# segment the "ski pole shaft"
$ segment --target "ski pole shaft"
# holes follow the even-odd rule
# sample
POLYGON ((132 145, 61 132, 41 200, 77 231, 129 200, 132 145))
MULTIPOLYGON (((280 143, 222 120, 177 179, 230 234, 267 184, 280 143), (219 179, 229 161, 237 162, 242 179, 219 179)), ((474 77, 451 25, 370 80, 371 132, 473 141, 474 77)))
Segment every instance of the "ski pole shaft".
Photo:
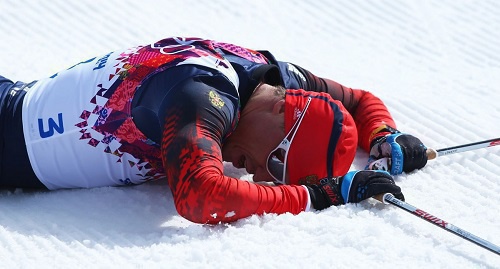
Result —
POLYGON ((427 149, 427 156, 429 160, 442 156, 472 150, 494 146, 500 145, 500 138, 496 138, 492 139, 478 142, 461 145, 441 149, 437 150, 431 149, 427 149))
POLYGON ((427 221, 445 230, 463 238, 500 256, 500 247, 490 242, 476 236, 443 220, 411 205, 394 197, 391 193, 387 193, 374 196, 374 198, 386 204, 391 204, 406 211, 427 221))

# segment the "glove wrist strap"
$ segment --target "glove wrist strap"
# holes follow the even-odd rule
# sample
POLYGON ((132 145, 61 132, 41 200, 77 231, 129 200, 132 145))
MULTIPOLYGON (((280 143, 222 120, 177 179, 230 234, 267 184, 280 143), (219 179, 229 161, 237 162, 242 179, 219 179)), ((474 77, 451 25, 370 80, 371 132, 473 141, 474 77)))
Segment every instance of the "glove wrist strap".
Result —
POLYGON ((398 130, 388 125, 384 124, 374 130, 371 134, 369 139, 370 143, 370 148, 372 148, 379 140, 387 135, 392 134, 401 133, 398 130))
POLYGON ((369 138, 370 143, 371 142, 375 139, 379 137, 389 134, 401 133, 398 130, 388 125, 384 124, 373 130, 369 138))
POLYGON ((314 185, 306 186, 308 188, 312 204, 315 209, 320 210, 333 206, 344 204, 344 200, 341 194, 340 185, 341 187, 342 177, 337 177, 335 178, 329 178, 321 179, 318 185, 314 185))

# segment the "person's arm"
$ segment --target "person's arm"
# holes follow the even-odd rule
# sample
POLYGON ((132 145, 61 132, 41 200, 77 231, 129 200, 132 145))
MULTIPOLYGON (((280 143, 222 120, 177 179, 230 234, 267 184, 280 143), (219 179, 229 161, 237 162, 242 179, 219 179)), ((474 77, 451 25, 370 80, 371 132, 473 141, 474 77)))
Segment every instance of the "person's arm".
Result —
POLYGON ((286 88, 293 88, 319 92, 327 92, 336 100, 341 101, 344 106, 353 117, 355 121, 358 131, 358 139, 360 147, 364 150, 370 152, 370 142, 377 136, 384 135, 388 126, 396 129, 396 125, 391 115, 382 100, 370 92, 363 90, 349 88, 329 79, 316 76, 309 71, 301 67, 291 63, 279 62, 280 69, 283 77, 286 88))
POLYGON ((335 99, 340 101, 353 117, 358 131, 358 143, 361 148, 370 154, 366 168, 375 170, 380 169, 390 171, 391 174, 400 174, 403 172, 409 172, 424 167, 427 162, 426 148, 419 139, 409 134, 400 133, 397 129, 396 124, 384 103, 380 99, 370 92, 362 90, 349 88, 329 79, 318 77, 302 67, 290 63, 278 62, 283 80, 286 88, 294 88, 320 92, 327 92, 335 99))
POLYGON ((161 147, 164 167, 177 211, 183 217, 193 222, 211 224, 232 222, 255 214, 274 213, 278 214, 287 213, 297 214, 312 208, 320 210, 332 206, 352 202, 356 203, 380 193, 390 192, 396 194, 401 192, 390 176, 371 171, 360 173, 349 173, 342 178, 323 180, 319 185, 289 185, 267 186, 224 176, 221 149, 223 139, 229 135, 236 123, 238 101, 234 86, 223 79, 211 77, 196 77, 178 84, 177 94, 165 111, 161 147))
MULTIPOLYGON (((308 204, 308 191, 302 186, 265 186, 229 177, 223 175, 223 164, 221 152, 222 139, 227 136, 234 126, 238 101, 234 94, 227 91, 219 91, 197 79, 187 81, 179 85, 178 94, 173 105, 166 111, 161 150, 166 173, 178 213, 185 218, 196 223, 209 223, 230 222, 256 214, 289 212, 295 214, 305 210, 308 204)), ((219 80, 218 87, 235 88, 228 82, 223 86, 219 80)))

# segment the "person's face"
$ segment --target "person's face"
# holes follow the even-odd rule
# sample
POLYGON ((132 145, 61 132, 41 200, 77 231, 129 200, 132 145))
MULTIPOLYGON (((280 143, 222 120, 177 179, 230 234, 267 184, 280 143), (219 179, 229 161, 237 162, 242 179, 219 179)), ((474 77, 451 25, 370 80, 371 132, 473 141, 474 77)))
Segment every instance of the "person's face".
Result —
POLYGON ((273 179, 267 170, 266 165, 269 154, 281 141, 284 135, 284 106, 285 102, 283 98, 275 95, 274 91, 274 87, 266 84, 261 84, 252 95, 249 101, 241 113, 239 122, 235 130, 224 144, 222 151, 224 161, 232 162, 233 166, 240 168, 245 168, 248 173, 254 174, 253 181, 257 182, 264 181, 272 182, 273 179))

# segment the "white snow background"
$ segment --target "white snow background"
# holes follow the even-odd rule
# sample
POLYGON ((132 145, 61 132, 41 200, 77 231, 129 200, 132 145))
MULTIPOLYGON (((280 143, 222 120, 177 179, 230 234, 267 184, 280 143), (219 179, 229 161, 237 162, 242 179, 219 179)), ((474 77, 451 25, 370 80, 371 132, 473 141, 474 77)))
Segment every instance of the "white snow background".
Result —
MULTIPOLYGON (((383 99, 397 122, 399 129, 417 136, 429 147, 437 149, 500 137, 500 1, 483 1, 450 0, 430 1, 363 1, 359 0, 323 1, 208 1, 54 0, 48 1, 0 0, 0 74, 13 80, 30 81, 51 75, 80 61, 126 47, 150 43, 169 36, 196 36, 234 43, 255 49, 269 49, 278 59, 296 63, 319 75, 333 79, 347 86, 371 91, 383 99)), ((169 188, 163 181, 132 187, 65 190, 49 192, 0 191, 0 268, 426 268, 500 268, 500 257, 484 249, 391 205, 383 205, 373 200, 301 214, 253 216, 228 225, 207 226, 187 222, 176 213, 169 188)), ((430 161, 424 169, 395 177, 409 203, 493 243, 500 244, 500 146, 446 156, 430 161)), ((252 176, 225 163, 227 174, 245 179, 252 176)), ((368 155, 360 151, 351 169, 363 168, 368 155)))

